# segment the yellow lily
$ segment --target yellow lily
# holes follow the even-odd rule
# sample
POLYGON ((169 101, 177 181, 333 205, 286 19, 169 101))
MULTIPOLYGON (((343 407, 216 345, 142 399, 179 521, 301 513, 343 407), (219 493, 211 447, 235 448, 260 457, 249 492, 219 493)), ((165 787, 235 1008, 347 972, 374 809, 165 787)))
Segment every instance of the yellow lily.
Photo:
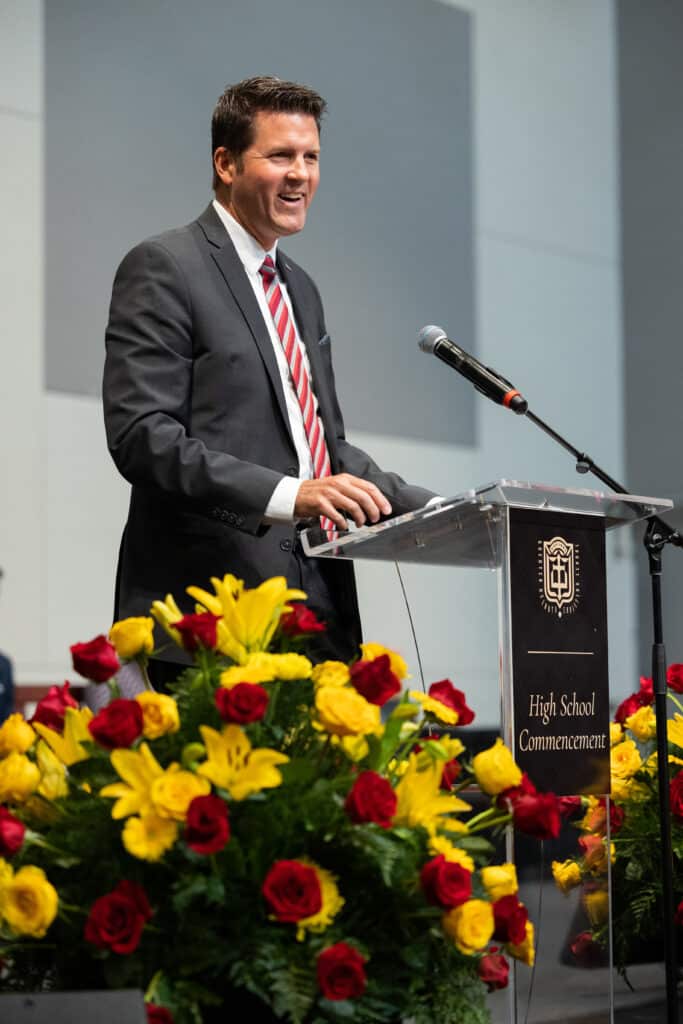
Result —
POLYGON ((217 631, 218 646, 221 651, 242 665, 249 653, 266 650, 278 625, 282 613, 290 610, 289 600, 305 600, 307 595, 302 591, 288 587, 285 576, 272 577, 253 589, 244 588, 243 582, 228 574, 221 580, 213 576, 211 580, 215 594, 194 586, 187 588, 187 592, 205 609, 221 616, 217 631))
POLYGON ((152 615, 157 622, 178 646, 183 646, 181 637, 178 631, 171 625, 183 618, 183 613, 179 608, 174 598, 171 594, 167 594, 164 601, 158 600, 154 601, 150 610, 152 615))
POLYGON ((417 755, 410 755, 408 768, 398 783, 395 790, 398 799, 397 810, 393 820, 393 824, 411 827, 422 826, 432 833, 438 826, 447 830, 451 824, 444 816, 454 813, 471 810, 470 805, 453 795, 441 791, 440 786, 443 766, 441 761, 432 762, 422 770, 418 767, 417 755))
POLYGON ((200 726, 200 730, 207 753, 207 760, 198 766, 197 773, 209 779, 215 786, 227 790, 235 800, 241 800, 266 788, 276 788, 281 784, 282 776, 275 766, 289 762, 289 758, 277 751, 266 748, 253 750, 246 733, 237 725, 228 725, 220 732, 207 726, 200 726))
POLYGON ((109 784, 99 791, 101 796, 118 798, 112 809, 112 818, 119 819, 135 814, 145 815, 154 813, 154 806, 152 800, 152 787, 154 782, 165 773, 151 751, 147 743, 142 743, 138 751, 119 749, 112 751, 111 762, 123 782, 109 784))
POLYGON ((74 764, 89 758, 90 754, 83 746, 83 742, 92 742, 93 738, 87 727, 94 714, 89 708, 78 709, 67 707, 65 713, 63 735, 40 723, 34 723, 35 729, 62 763, 68 767, 74 764))

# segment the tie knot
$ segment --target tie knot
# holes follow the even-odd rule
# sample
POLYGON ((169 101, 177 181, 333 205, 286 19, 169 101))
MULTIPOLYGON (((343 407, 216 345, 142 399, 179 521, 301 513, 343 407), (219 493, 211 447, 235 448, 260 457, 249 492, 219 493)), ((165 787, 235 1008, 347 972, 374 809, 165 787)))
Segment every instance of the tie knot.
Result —
POLYGON ((264 259, 263 263, 259 269, 259 272, 264 280, 269 282, 276 274, 276 268, 271 257, 269 255, 264 259))

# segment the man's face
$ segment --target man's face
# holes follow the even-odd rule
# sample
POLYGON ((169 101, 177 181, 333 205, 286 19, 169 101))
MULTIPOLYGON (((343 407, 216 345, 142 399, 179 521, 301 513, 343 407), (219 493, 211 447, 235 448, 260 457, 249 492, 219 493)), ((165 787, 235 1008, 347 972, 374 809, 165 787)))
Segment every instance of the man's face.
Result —
POLYGON ((277 239, 303 230, 308 207, 316 191, 319 180, 319 132, 314 118, 307 114, 258 111, 254 119, 252 144, 236 160, 226 149, 218 149, 214 155, 215 166, 221 181, 230 188, 229 200, 224 204, 237 221, 268 251, 277 239))

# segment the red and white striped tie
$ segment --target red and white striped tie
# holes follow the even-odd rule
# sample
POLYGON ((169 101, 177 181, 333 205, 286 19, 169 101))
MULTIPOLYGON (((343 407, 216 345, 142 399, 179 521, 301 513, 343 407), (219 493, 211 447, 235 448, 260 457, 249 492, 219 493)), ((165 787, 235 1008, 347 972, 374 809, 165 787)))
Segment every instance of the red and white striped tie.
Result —
MULTIPOLYGON (((299 339, 278 281, 276 269, 271 257, 267 255, 259 270, 262 277, 267 303, 283 348, 302 414, 305 432, 311 454, 314 478, 322 478, 332 475, 329 454, 322 423, 317 411, 308 373, 304 361, 303 343, 299 339)), ((324 530, 336 529, 335 524, 323 515, 321 525, 324 530)))

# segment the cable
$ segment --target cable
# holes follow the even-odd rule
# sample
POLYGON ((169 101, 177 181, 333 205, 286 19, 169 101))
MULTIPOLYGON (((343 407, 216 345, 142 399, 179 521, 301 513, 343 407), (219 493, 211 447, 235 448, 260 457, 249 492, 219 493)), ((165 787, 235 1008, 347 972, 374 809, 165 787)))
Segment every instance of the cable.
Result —
POLYGON ((397 573, 409 621, 414 646, 416 655, 422 691, 426 694, 426 688, 420 650, 409 601, 398 561, 394 562, 397 573))

